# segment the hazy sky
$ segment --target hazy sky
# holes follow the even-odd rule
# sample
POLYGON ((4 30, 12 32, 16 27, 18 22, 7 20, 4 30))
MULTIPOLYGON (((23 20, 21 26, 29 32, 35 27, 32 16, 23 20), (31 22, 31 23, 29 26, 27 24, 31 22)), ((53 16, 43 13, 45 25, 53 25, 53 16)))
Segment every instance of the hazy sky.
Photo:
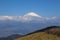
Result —
POLYGON ((60 17, 60 0, 0 0, 0 16, 20 16, 25 14, 29 12, 35 12, 40 15, 43 16, 51 17, 52 16, 56 16, 60 17))

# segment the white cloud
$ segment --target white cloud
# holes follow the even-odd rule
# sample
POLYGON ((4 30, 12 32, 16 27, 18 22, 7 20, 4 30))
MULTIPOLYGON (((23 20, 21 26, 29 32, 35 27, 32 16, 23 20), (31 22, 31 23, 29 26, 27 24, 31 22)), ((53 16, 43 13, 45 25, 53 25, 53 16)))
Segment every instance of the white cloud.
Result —
POLYGON ((53 17, 49 18, 50 17, 44 17, 40 16, 33 12, 31 12, 23 16, 0 16, 0 20, 11 20, 12 22, 12 20, 16 21, 20 21, 25 22, 34 20, 39 21, 51 21, 57 19, 57 17, 53 17))
POLYGON ((52 17, 53 20, 57 19, 57 17, 52 17))

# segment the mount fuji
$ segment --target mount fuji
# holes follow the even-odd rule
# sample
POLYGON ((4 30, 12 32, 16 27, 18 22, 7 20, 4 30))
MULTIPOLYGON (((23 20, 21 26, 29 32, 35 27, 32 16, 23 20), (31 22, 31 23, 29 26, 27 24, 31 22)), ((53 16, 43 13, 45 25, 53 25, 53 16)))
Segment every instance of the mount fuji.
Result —
POLYGON ((50 17, 52 18, 47 17, 43 17, 39 15, 38 14, 33 12, 30 12, 25 15, 23 16, 0 16, 0 37, 3 37, 8 36, 14 34, 26 34, 34 31, 37 30, 44 28, 48 26, 52 26, 53 24, 53 26, 58 25, 60 25, 60 20, 59 22, 60 19, 56 17, 50 17))
POLYGON ((28 21, 36 20, 39 21, 37 20, 42 21, 46 20, 44 21, 52 20, 56 20, 56 17, 50 17, 52 18, 47 17, 43 17, 39 15, 38 14, 33 12, 30 12, 25 15, 23 16, 0 16, 0 21, 7 21, 5 20, 14 21, 18 21, 25 22, 26 21, 27 22, 28 21))

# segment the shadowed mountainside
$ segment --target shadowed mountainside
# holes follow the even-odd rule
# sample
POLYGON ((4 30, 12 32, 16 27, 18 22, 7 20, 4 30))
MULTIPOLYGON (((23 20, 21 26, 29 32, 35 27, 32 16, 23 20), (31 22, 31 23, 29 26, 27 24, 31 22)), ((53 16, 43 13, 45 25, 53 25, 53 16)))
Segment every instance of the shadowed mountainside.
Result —
POLYGON ((45 28, 41 30, 37 30, 37 31, 27 34, 28 35, 39 32, 45 32, 49 34, 53 34, 59 36, 60 36, 60 26, 52 26, 45 28))
POLYGON ((36 31, 28 34, 23 37, 15 39, 18 40, 60 40, 60 26, 51 26, 44 29, 40 30, 38 30, 36 31))

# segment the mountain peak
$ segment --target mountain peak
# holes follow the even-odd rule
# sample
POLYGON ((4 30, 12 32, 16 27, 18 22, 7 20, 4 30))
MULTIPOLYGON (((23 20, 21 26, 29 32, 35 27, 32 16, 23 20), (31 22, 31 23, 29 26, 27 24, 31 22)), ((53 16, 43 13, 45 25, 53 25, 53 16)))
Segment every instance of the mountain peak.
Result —
POLYGON ((31 16, 42 17, 37 14, 33 12, 30 12, 27 14, 23 16, 31 16))

